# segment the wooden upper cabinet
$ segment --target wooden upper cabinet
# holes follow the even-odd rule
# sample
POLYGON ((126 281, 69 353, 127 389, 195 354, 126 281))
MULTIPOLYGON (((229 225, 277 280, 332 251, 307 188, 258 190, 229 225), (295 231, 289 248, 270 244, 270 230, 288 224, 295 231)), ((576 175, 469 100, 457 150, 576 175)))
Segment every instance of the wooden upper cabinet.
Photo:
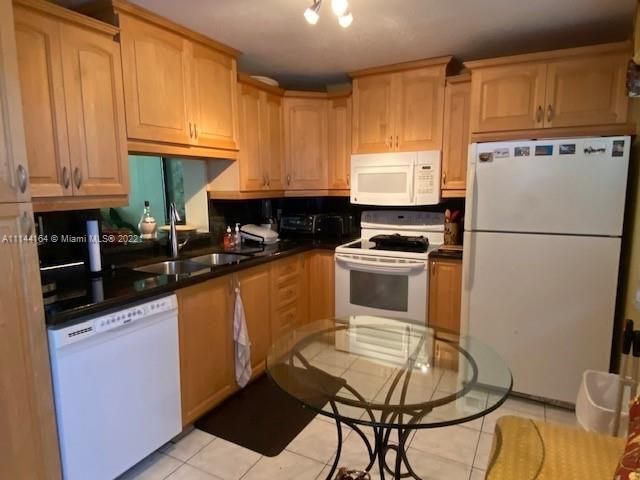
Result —
POLYGON ((442 128, 444 108, 444 96, 446 69, 451 57, 437 58, 375 68, 352 73, 353 80, 353 120, 352 125, 353 153, 382 153, 392 151, 440 150, 442 146, 442 128))
POLYGON ((473 71, 471 109, 472 113, 471 122, 471 132, 478 132, 527 129, 539 128, 543 126, 543 108, 545 96, 546 65, 541 62, 531 64, 504 65, 473 71))
POLYGON ((237 135, 236 62, 234 58, 197 43, 193 43, 192 48, 191 74, 193 81, 193 133, 198 145, 203 146, 228 149, 237 149, 237 135))
POLYGON ((323 97, 317 98, 285 97, 283 102, 284 118, 286 175, 285 188, 294 190, 299 189, 305 190, 322 189, 327 188, 327 179, 328 171, 327 167, 328 145, 327 136, 328 108, 327 99, 323 97))
POLYGON ((240 149, 238 157, 240 176, 240 189, 248 191, 259 190, 265 187, 267 183, 265 173, 262 165, 260 127, 260 91, 256 88, 250 85, 240 84, 239 89, 239 97, 240 149))
POLYGON ((16 36, 14 28, 13 11, 10 0, 0 0, 0 106, 0 165, 0 203, 29 201, 30 197, 27 157, 26 152, 19 80, 19 74, 16 51, 16 36))
MULTIPOLYGON (((35 242, 0 242, 3 274, 0 278, 0 304, 2 311, 0 318, 0 426, 2 432, 2 448, 0 452, 0 479, 34 479, 55 480, 61 477, 47 343, 38 265, 37 247, 35 242)), ((30 203, 0 204, 0 237, 23 236, 33 234, 33 221, 30 203)), ((8 0, 0 0, 0 27, 10 13, 7 9, 8 0)))
POLYGON ((179 311, 179 337, 182 416, 183 426, 191 423, 230 395, 234 388, 234 357, 232 317, 232 286, 230 277, 221 277, 189 287, 177 291, 179 311))
POLYGON ((126 146, 126 134, 121 65, 118 45, 108 36, 75 25, 61 24, 62 58, 68 127, 70 162, 72 169, 72 182, 75 195, 119 195, 128 193, 128 156, 126 146))
POLYGON ((393 74, 379 74, 353 79, 353 104, 352 147, 354 153, 374 153, 390 151, 395 133, 393 126, 394 101, 392 97, 393 87, 393 74))
POLYGON ((14 10, 17 52, 20 77, 24 123, 31 188, 33 197, 72 195, 71 172, 67 131, 64 85, 63 80, 61 54, 60 23, 54 18, 37 13, 16 3, 14 10))
POLYGON ((189 43, 184 37, 136 18, 120 13, 122 62, 127 124, 127 131, 129 139, 188 144, 193 142, 193 122, 190 123, 190 82, 188 77, 189 43))
POLYGON ((441 188, 446 191, 460 191, 462 196, 466 187, 466 178, 470 132, 469 125, 470 107, 471 85, 470 76, 464 75, 447 79, 445 94, 445 104, 442 167, 442 175, 441 188))
POLYGON ((446 259, 432 259, 430 262, 428 324, 432 327, 441 328, 456 333, 460 332, 461 297, 462 275, 462 263, 460 260, 446 259))
POLYGON ((161 153, 165 147, 174 154, 182 152, 187 156, 235 158, 238 147, 238 114, 236 56, 240 53, 128 2, 114 2, 121 32, 122 58, 128 136, 134 150, 161 153))
POLYGON ((284 148, 283 115, 282 96, 266 92, 261 92, 260 113, 261 161, 266 178, 267 189, 272 190, 282 190, 284 186, 283 172, 284 168, 284 148))
POLYGON ((556 127, 624 123, 627 117, 627 99, 625 87, 628 53, 589 56, 552 62, 548 64, 547 70, 545 116, 545 127, 556 127))
POLYGON ((444 106, 445 76, 445 67, 431 67, 401 72, 394 75, 395 87, 395 127, 394 150, 402 151, 442 150, 442 130, 444 106))
POLYGON ((336 98, 329 99, 328 122, 328 189, 346 189, 350 188, 350 168, 351 146, 352 139, 351 132, 352 101, 350 96, 346 97, 336 98))
POLYGON ((625 79, 628 59, 631 51, 629 42, 609 44, 599 45, 470 62, 464 64, 472 70, 471 132, 478 133, 548 128, 592 126, 626 123, 628 99, 625 90, 625 79))

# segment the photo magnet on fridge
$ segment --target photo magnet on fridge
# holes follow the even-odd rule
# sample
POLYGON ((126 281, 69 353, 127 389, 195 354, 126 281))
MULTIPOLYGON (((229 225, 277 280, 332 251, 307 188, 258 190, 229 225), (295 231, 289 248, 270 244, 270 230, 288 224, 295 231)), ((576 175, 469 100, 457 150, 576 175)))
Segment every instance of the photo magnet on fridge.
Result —
POLYGON ((600 155, 606 153, 606 147, 604 143, 605 142, 598 141, 594 142, 589 143, 591 144, 586 144, 584 148, 584 154, 589 155, 600 155))
POLYGON ((553 155, 553 145, 536 145, 535 150, 535 155, 538 156, 549 156, 553 155))
POLYGON ((560 144, 559 149, 559 154, 562 155, 566 155, 575 154, 576 150, 576 145, 574 144, 560 144))
POLYGON ((479 154, 479 161, 482 162, 488 162, 493 160, 493 153, 491 152, 483 152, 479 154))
POLYGON ((499 149, 494 149, 493 156, 493 158, 497 159, 500 158, 509 158, 510 155, 509 148, 497 148, 499 149))
POLYGON ((515 147, 514 150, 514 156, 519 157, 526 156, 530 156, 530 147, 528 146, 521 146, 519 147, 515 147))
POLYGON ((615 157, 622 157, 624 154, 624 147, 625 141, 623 140, 615 140, 613 141, 612 152, 612 156, 615 157))

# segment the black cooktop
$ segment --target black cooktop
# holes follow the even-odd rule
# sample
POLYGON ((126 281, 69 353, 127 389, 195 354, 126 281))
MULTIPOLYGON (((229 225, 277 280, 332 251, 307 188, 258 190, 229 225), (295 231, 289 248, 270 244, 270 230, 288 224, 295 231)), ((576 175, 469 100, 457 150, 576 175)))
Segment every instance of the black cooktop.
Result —
POLYGON ((421 236, 406 236, 398 234, 391 234, 389 235, 377 235, 372 237, 368 240, 362 240, 349 245, 348 248, 372 250, 394 251, 416 253, 424 253, 428 251, 429 243, 428 238, 421 236))

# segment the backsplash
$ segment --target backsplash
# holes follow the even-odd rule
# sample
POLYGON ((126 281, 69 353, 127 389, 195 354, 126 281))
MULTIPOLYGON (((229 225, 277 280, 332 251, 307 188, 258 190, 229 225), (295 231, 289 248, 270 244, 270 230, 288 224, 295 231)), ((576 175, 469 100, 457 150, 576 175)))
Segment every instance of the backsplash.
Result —
POLYGON ((465 199, 444 199, 439 205, 414 207, 378 207, 359 205, 352 205, 348 197, 309 197, 307 198, 282 198, 267 200, 209 200, 209 217, 210 229, 216 238, 222 236, 227 225, 254 223, 258 224, 266 222, 267 218, 265 211, 269 210, 266 202, 270 202, 272 217, 277 223, 282 215, 301 213, 309 214, 318 213, 348 213, 352 215, 359 229, 359 225, 361 212, 367 210, 411 210, 443 212, 447 209, 464 211, 465 199))

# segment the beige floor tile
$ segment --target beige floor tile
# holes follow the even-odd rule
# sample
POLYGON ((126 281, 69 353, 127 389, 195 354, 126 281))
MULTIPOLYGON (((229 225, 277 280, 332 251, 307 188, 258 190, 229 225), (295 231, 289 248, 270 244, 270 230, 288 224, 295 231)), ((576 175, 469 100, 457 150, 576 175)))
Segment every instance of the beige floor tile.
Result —
POLYGON ((325 466, 324 464, 285 450, 281 454, 276 457, 262 457, 249 471, 241 480, 314 480, 325 466))
POLYGON ((439 381, 437 385, 437 389, 442 391, 451 392, 455 392, 460 391, 463 387, 465 380, 468 380, 468 375, 465 375, 461 372, 455 372, 451 370, 444 370, 439 381))
POLYGON ((397 370, 397 366, 384 362, 362 357, 357 359, 348 369, 371 375, 379 376, 384 378, 388 378, 397 370))
POLYGON ((473 467, 478 469, 485 470, 488 468, 491 453, 491 449, 493 441, 493 435, 488 433, 482 433, 480 438, 473 463, 473 467))
MULTIPOLYGON (((369 464, 369 457, 367 449, 363 439, 355 432, 352 432, 349 436, 343 443, 342 449, 339 462, 339 467, 345 467, 351 469, 363 470, 369 464)), ((371 429, 362 428, 363 434, 368 438, 372 448, 375 448, 373 433, 371 429)), ((332 455, 328 463, 330 465, 334 462, 335 455, 332 455)))
POLYGON ((219 477, 224 480, 236 480, 243 476, 260 458, 260 455, 252 451, 222 439, 216 438, 188 461, 189 464, 199 469, 211 474, 219 477))
MULTIPOLYGON (((470 392, 469 394, 450 403, 435 408, 427 417, 429 419, 439 419, 443 421, 458 419, 471 416, 483 411, 486 405, 487 394, 479 392, 470 392)), ((458 426, 469 428, 480 431, 482 429, 483 417, 458 424, 458 426)), ((447 392, 438 391, 434 393, 434 398, 439 398, 446 396, 447 392)))
POLYGON ((407 453, 410 462, 413 469, 421 478, 431 480, 468 480, 471 472, 471 467, 451 460, 410 448, 407 453))
POLYGON ((486 475, 486 471, 479 469, 473 468, 471 473, 470 480, 484 480, 486 475))
MULTIPOLYGON (((318 480, 327 480, 327 477, 331 469, 331 465, 326 465, 320 473, 316 478, 318 480)), ((375 467, 369 472, 371 480, 380 480, 380 476, 377 472, 377 467, 375 467)), ((332 475, 331 480, 335 479, 338 469, 336 469, 336 472, 332 475)), ((385 480, 389 480, 389 476, 388 473, 385 477, 385 480)))
POLYGON ((333 347, 322 351, 315 356, 312 363, 318 362, 339 367, 347 368, 354 362, 355 358, 351 355, 344 352, 336 351, 333 347))
POLYGON ((573 426, 579 426, 576 418, 575 412, 571 410, 555 407, 549 405, 545 405, 545 417, 546 421, 560 423, 573 426))
MULTIPOLYGON (((338 444, 337 431, 335 424, 314 419, 287 447, 287 450, 326 464, 335 452, 338 444)), ((343 440, 347 438, 350 432, 347 426, 343 431, 343 440)))
POLYGON ((170 475, 166 480, 220 480, 220 478, 209 474, 198 469, 188 464, 184 464, 170 475))
POLYGON ((117 480, 162 480, 182 465, 182 462, 174 458, 158 452, 154 452, 122 475, 117 480))
MULTIPOLYGON (((537 418, 544 417, 544 404, 539 402, 531 401, 515 397, 508 397, 502 406, 507 409, 516 411, 533 416, 537 418)), ((490 398, 490 402, 496 398, 492 395, 490 398)))
POLYGON ((164 453, 180 460, 186 461, 215 439, 213 435, 198 429, 194 429, 182 438, 176 442, 170 442, 161 448, 160 450, 164 453))
POLYGON ((418 430, 410 443, 410 448, 441 457, 470 466, 472 465, 480 434, 480 432, 472 429, 456 426, 418 430))

